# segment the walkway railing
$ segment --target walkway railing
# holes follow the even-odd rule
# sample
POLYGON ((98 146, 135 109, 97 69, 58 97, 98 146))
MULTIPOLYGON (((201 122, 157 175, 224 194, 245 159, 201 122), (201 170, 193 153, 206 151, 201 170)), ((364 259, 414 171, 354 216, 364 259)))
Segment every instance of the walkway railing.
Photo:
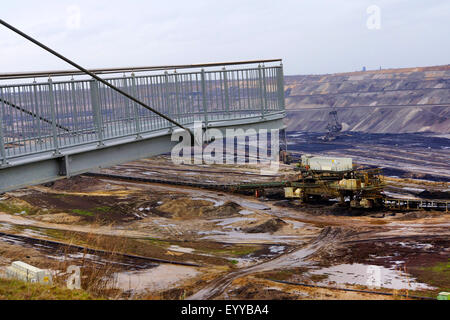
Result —
MULTIPOLYGON (((144 108, 96 80, 74 79, 63 81, 53 81, 50 77, 48 81, 25 84, 0 85, 0 165, 6 165, 10 159, 48 152, 58 154, 64 149, 82 145, 96 143, 100 146, 106 141, 134 135, 138 140, 144 134, 164 129, 175 128, 173 124, 149 110, 144 108)), ((179 72, 173 71, 155 75, 148 72, 137 72, 130 75, 104 79, 158 111, 183 125, 189 125, 196 121, 202 121, 206 123, 266 116, 284 111, 283 66, 260 66, 238 69, 215 68, 179 72)))

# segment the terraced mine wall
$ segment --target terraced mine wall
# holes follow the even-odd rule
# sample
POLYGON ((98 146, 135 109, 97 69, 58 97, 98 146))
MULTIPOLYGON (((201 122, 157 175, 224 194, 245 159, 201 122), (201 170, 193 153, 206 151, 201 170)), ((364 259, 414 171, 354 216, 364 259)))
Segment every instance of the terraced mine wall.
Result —
POLYGON ((397 133, 430 132, 445 134, 450 134, 450 65, 443 66, 403 69, 390 69, 373 71, 320 75, 285 76, 286 104, 288 116, 286 122, 290 131, 325 132, 329 117, 329 113, 334 106, 338 112, 338 117, 343 126, 343 131, 354 131, 374 133, 397 133))

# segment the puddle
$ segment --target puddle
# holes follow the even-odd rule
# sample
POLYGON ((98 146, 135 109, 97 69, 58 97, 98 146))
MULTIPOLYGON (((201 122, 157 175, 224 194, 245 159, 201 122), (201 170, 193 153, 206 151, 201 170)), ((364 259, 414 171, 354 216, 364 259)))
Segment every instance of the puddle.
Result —
POLYGON ((0 213, 0 221, 14 224, 19 225, 31 225, 35 223, 35 222, 25 218, 14 216, 9 215, 0 213))
POLYGON ((144 171, 146 172, 142 172, 140 173, 144 175, 151 176, 156 174, 160 174, 158 172, 148 171, 144 171))
POLYGON ((239 213, 239 214, 244 215, 251 215, 255 213, 254 211, 248 210, 241 210, 239 213))
POLYGON ((426 190, 427 189, 422 189, 410 187, 403 187, 402 189, 407 191, 418 192, 422 192, 426 190))
POLYGON ((192 248, 181 247, 176 245, 173 245, 169 247, 168 250, 177 252, 186 253, 192 253, 196 250, 192 248))
POLYGON ((8 223, 0 223, 0 228, 3 230, 11 230, 13 229, 13 225, 12 225, 8 223))
POLYGON ((211 220, 211 222, 219 222, 215 225, 226 227, 224 228, 233 228, 229 225, 236 223, 236 222, 249 221, 249 222, 253 221, 257 221, 257 219, 253 218, 237 217, 235 218, 219 219, 215 220, 211 220))
POLYGON ((285 251, 286 247, 284 246, 272 246, 268 248, 271 253, 278 254, 283 253, 285 251))
POLYGON ((244 201, 240 201, 238 202, 241 206, 246 207, 251 209, 260 210, 270 210, 270 207, 267 206, 262 204, 252 202, 244 201))
POLYGON ((115 274, 114 282, 114 286, 123 290, 131 290, 135 292, 143 292, 147 290, 152 291, 159 291, 175 287, 179 283, 194 277, 200 273, 197 270, 191 267, 170 265, 159 265, 157 267, 141 271, 123 272, 115 274))
POLYGON ((288 220, 284 220, 287 222, 291 224, 292 224, 293 228, 294 229, 296 230, 305 227, 305 223, 299 222, 300 221, 288 220))
POLYGON ((401 199, 418 199, 418 198, 408 195, 407 195, 396 193, 385 191, 384 192, 384 193, 387 197, 401 199))
POLYGON ((360 264, 344 264, 336 266, 310 271, 311 274, 316 275, 326 275, 329 277, 323 281, 319 282, 321 284, 328 284, 332 282, 339 284, 349 284, 379 287, 398 290, 402 289, 417 290, 430 290, 435 289, 425 284, 416 282, 414 278, 404 272, 393 269, 389 269, 381 266, 375 266, 360 264))
POLYGON ((265 233, 251 234, 235 231, 217 232, 211 231, 213 232, 200 232, 197 234, 210 234, 200 239, 206 240, 210 240, 229 243, 240 243, 244 242, 259 243, 265 243, 269 242, 274 243, 294 243, 298 242, 299 237, 295 236, 286 236, 274 235, 269 233, 265 233))
POLYGON ((213 202, 214 203, 214 207, 218 207, 224 205, 225 202, 221 200, 211 199, 213 198, 199 197, 194 197, 196 198, 192 198, 192 200, 197 200, 213 202))
POLYGON ((41 232, 29 229, 27 229, 25 230, 20 234, 22 235, 30 237, 42 237, 47 235, 41 232))

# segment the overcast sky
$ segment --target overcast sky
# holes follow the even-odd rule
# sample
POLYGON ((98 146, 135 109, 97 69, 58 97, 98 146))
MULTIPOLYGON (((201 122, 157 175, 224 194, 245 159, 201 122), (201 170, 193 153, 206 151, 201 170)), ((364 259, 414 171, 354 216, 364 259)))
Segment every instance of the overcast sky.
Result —
MULTIPOLYGON (((127 0, 38 0, 2 0, 0 7, 0 18, 29 34, 82 65, 90 68, 197 63, 273 58, 283 58, 286 74, 312 74, 342 72, 360 70, 365 66, 369 69, 439 65, 450 63, 450 0, 444 0, 256 0, 127 0)), ((73 69, 0 25, 0 72, 64 69, 73 69)))

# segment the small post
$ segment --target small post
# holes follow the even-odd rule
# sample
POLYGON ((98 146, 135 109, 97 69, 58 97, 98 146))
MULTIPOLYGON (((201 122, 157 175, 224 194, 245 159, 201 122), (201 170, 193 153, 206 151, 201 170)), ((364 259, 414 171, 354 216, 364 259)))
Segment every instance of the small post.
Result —
POLYGON ((73 77, 71 79, 71 86, 72 96, 71 94, 73 106, 74 129, 77 135, 79 134, 78 130, 79 125, 78 122, 80 118, 79 115, 76 99, 76 90, 75 81, 73 77))
MULTIPOLYGON (((165 101, 165 105, 167 109, 167 114, 172 117, 172 113, 170 109, 169 98, 169 76, 167 71, 166 70, 164 74, 165 84, 164 97, 165 101)), ((170 122, 169 125, 169 129, 171 133, 173 130, 173 126, 170 122)))
POLYGON ((57 119, 56 112, 56 107, 54 98, 53 87, 53 83, 51 78, 48 79, 49 89, 49 99, 51 112, 52 122, 53 142, 55 150, 54 155, 59 155, 60 154, 59 147, 58 135, 56 123, 57 119))
MULTIPOLYGON (((141 139, 141 126, 139 114, 138 105, 135 103, 133 103, 133 109, 135 121, 136 135, 136 139, 141 139)), ((132 84, 132 93, 135 98, 137 98, 137 91, 136 80, 134 72, 131 74, 132 84)))
MULTIPOLYGON (((3 99, 1 100, 2 104, 2 108, 0 108, 0 149, 1 161, 0 166, 3 166, 9 164, 7 163, 6 152, 4 142, 3 123, 3 113, 4 105, 4 101, 3 99)), ((0 88, 0 96, 4 97, 3 96, 3 89, 0 88)))
POLYGON ((201 72, 201 77, 202 95, 202 102, 204 111, 204 115, 205 127, 206 129, 208 126, 208 115, 207 106, 206 87, 206 74, 204 69, 202 69, 201 72))
MULTIPOLYGON (((174 73, 175 82, 176 100, 176 106, 177 114, 175 117, 175 118, 178 122, 182 122, 180 120, 181 115, 180 104, 179 90, 178 83, 179 85, 178 79, 178 75, 176 71, 176 69, 174 73)), ((172 125, 172 129, 174 127, 173 123, 172 125)))
POLYGON ((263 80, 262 69, 261 65, 258 65, 259 84, 260 97, 261 111, 261 118, 264 119, 265 110, 264 105, 264 99, 263 84, 263 80))
POLYGON ((266 69, 264 65, 263 65, 262 69, 263 81, 263 85, 264 101, 263 108, 264 114, 267 113, 268 109, 267 89, 266 73, 266 69))
MULTIPOLYGON (((37 91, 37 83, 35 79, 33 82, 33 92, 35 103, 35 114, 38 115, 40 114, 39 107, 37 91)), ((43 142, 41 131, 41 119, 37 116, 36 115, 37 121, 38 138, 37 142, 40 144, 44 143, 43 142)))
POLYGON ((225 103, 225 110, 228 117, 229 119, 230 117, 230 105, 229 94, 228 77, 227 72, 225 67, 223 68, 223 72, 224 78, 223 76, 224 81, 224 85, 225 103))
MULTIPOLYGON (((131 121, 130 104, 130 100, 124 97, 125 101, 125 113, 126 121, 131 121)), ((126 75, 124 73, 123 76, 123 88, 125 92, 128 92, 128 88, 126 75)))
POLYGON ((285 106, 284 87, 284 79, 283 64, 280 64, 280 66, 277 70, 278 86, 278 88, 279 110, 285 110, 285 106))
POLYGON ((101 114, 100 110, 99 91, 98 93, 99 89, 98 83, 95 79, 90 81, 91 94, 91 98, 92 108, 93 114, 94 124, 96 128, 98 141, 98 146, 102 146, 104 145, 103 140, 103 132, 101 114))

